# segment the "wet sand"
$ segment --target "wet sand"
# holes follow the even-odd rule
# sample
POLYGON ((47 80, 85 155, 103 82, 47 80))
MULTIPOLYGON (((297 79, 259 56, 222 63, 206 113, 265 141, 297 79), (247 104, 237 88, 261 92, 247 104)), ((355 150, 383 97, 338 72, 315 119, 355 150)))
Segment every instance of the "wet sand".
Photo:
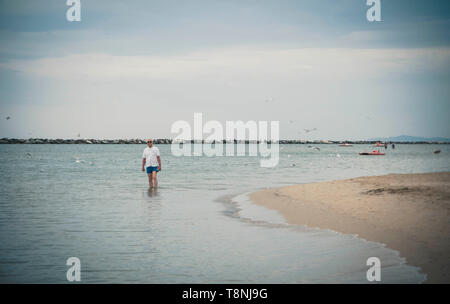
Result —
POLYGON ((250 194, 250 199, 255 203, 280 212, 289 223, 334 230, 346 234, 356 234, 367 240, 384 243, 388 247, 399 251, 401 256, 405 257, 408 264, 420 267, 427 276, 427 283, 450 283, 450 171, 441 173, 417 174, 392 174, 383 176, 363 177, 345 180, 297 185, 280 188, 263 190, 250 194))

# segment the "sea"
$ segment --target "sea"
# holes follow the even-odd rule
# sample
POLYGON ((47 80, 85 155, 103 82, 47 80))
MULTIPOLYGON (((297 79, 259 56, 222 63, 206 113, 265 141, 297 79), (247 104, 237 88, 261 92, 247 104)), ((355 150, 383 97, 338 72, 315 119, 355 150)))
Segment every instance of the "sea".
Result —
POLYGON ((349 148, 327 143, 311 146, 300 144, 280 145, 280 159, 277 167, 261 168, 259 156, 173 156, 170 145, 159 145, 162 163, 158 189, 149 189, 147 177, 141 169, 143 145, 35 144, 1 144, 0 150, 0 283, 67 283, 71 267, 68 258, 78 258, 81 283, 345 283, 374 283, 367 278, 369 257, 377 257, 381 262, 381 283, 422 283, 427 277, 416 265, 411 265, 397 252, 380 243, 367 241, 355 235, 342 234, 335 231, 288 224, 279 213, 251 203, 246 194, 261 189, 298 184, 395 173, 418 173, 450 171, 450 145, 398 144, 394 150, 389 146, 385 156, 360 156, 357 152, 374 150, 370 145, 355 145, 349 148))

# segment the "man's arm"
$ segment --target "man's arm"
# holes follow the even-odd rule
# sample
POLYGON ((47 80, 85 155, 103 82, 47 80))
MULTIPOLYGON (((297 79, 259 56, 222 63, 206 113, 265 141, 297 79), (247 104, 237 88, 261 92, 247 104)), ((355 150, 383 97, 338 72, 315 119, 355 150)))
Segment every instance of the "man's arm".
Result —
POLYGON ((161 161, 160 156, 157 156, 157 160, 159 164, 158 170, 161 170, 161 161))
POLYGON ((142 163, 142 171, 145 171, 145 168, 146 158, 143 158, 142 163))

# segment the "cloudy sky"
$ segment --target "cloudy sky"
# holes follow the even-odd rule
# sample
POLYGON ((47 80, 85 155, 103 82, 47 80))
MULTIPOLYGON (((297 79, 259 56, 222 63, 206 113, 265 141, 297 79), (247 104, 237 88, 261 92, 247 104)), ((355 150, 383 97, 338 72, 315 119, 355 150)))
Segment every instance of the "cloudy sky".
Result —
POLYGON ((81 0, 81 22, 67 22, 66 17, 66 0, 31 1, 21 0, 0 0, 0 137, 19 137, 74 138, 80 133, 83 138, 121 138, 172 137, 170 126, 178 119, 192 122, 194 112, 202 112, 204 121, 253 120, 280 121, 280 138, 327 139, 363 139, 381 136, 409 135, 450 137, 450 0, 381 0, 381 22, 368 22, 366 18, 366 0, 281 0, 276 1, 250 0, 203 0, 119 1, 81 0), (306 134, 303 129, 318 129, 306 134))

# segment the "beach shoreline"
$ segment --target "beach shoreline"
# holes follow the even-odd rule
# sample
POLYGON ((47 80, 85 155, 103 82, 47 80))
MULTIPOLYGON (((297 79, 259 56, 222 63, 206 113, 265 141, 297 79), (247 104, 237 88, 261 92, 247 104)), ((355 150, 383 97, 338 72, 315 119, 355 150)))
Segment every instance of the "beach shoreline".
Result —
POLYGON ((331 230, 346 234, 356 234, 365 240, 383 243, 389 248, 399 251, 401 256, 406 258, 408 264, 419 267, 427 276, 425 283, 450 283, 450 263, 448 259, 450 253, 450 172, 441 172, 437 173, 411 174, 394 174, 354 178, 345 180, 296 185, 285 187, 261 190, 250 194, 249 198, 254 203, 279 212, 286 219, 287 223, 331 230))

